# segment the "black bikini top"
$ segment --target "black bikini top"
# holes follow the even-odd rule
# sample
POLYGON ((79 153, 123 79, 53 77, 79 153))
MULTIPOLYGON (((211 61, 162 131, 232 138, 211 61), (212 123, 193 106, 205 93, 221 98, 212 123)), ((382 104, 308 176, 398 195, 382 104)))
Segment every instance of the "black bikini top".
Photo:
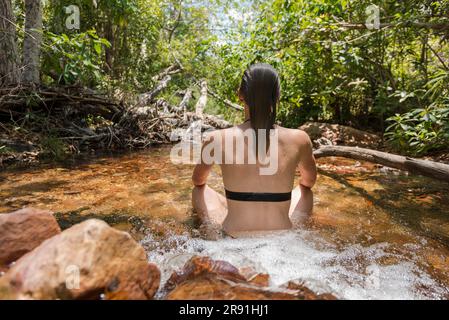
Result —
POLYGON ((267 202, 280 202, 287 201, 291 200, 291 192, 283 193, 264 193, 242 192, 236 192, 225 190, 227 199, 239 201, 254 201, 267 202))

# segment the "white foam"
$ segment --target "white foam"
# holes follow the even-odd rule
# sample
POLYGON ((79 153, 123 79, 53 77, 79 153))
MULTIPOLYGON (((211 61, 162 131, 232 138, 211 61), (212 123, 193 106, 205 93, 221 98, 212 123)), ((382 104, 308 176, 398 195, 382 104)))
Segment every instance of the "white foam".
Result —
MULTIPOLYGON (((386 252, 390 244, 381 243, 365 247, 358 245, 351 245, 339 251, 335 246, 322 240, 317 232, 301 230, 299 231, 288 231, 267 236, 241 239, 225 239, 217 241, 208 241, 200 239, 192 239, 187 236, 173 236, 166 240, 171 243, 170 247, 176 245, 174 249, 165 249, 153 250, 149 252, 149 260, 158 264, 163 274, 163 283, 173 271, 181 268, 188 259, 195 254, 206 255, 216 259, 225 260, 239 267, 249 265, 261 272, 267 272, 271 277, 271 285, 277 286, 294 279, 305 281, 310 288, 318 292, 332 292, 340 298, 347 299, 442 299, 448 290, 440 285, 423 270, 419 268, 413 258, 395 255, 396 264, 380 265, 379 258, 390 257, 394 254, 386 252)), ((152 243, 154 239, 150 236, 141 242, 145 244, 152 243)), ((153 248, 160 248, 157 243, 153 243, 153 248)))

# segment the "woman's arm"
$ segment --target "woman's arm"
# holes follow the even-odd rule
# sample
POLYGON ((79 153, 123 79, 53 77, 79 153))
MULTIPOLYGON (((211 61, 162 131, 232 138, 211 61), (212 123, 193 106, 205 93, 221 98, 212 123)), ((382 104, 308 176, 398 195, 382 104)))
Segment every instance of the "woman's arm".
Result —
POLYGON ((317 172, 315 159, 313 153, 312 143, 309 136, 305 132, 301 131, 300 151, 300 156, 299 169, 301 176, 300 181, 300 185, 308 188, 312 188, 315 184, 317 176, 317 172))
POLYGON ((207 179, 212 168, 213 164, 208 164, 204 163, 203 155, 203 151, 206 145, 213 142, 215 138, 213 133, 209 133, 209 134, 205 136, 204 142, 202 146, 201 151, 200 163, 195 166, 192 177, 193 184, 198 187, 200 187, 206 185, 207 179))
POLYGON ((195 166, 192 177, 193 184, 198 187, 206 185, 207 179, 212 167, 212 165, 202 164, 202 163, 195 166))

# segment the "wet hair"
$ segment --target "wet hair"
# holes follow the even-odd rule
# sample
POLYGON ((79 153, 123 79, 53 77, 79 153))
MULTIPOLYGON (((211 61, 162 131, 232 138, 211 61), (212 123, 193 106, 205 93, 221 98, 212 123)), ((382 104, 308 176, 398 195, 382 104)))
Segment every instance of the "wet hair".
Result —
POLYGON ((255 130, 256 136, 256 151, 258 144, 258 130, 262 129, 266 129, 266 152, 269 147, 270 129, 272 129, 274 125, 276 117, 276 112, 280 97, 280 82, 278 73, 271 65, 263 63, 258 63, 248 67, 243 76, 239 91, 240 95, 249 108, 251 127, 255 130))

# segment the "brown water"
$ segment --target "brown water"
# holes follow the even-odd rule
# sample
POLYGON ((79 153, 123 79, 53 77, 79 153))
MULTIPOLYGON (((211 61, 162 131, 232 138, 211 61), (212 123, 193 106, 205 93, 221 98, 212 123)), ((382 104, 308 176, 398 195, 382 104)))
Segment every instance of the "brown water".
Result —
MULTIPOLYGON (((190 196, 192 166, 171 164, 168 147, 144 152, 106 157, 64 165, 49 165, 23 170, 8 170, 0 173, 0 214, 27 206, 53 210, 64 228, 87 218, 100 217, 118 228, 130 231, 148 250, 150 259, 155 261, 168 273, 192 255, 199 252, 240 264, 252 264, 255 268, 271 273, 273 285, 297 278, 304 280, 317 289, 330 290, 343 298, 403 298, 408 299, 449 298, 449 184, 407 175, 370 164, 338 158, 320 159, 319 164, 320 172, 315 192, 315 208, 311 223, 302 230, 282 232, 260 238, 207 241, 198 238, 191 215, 190 196)), ((218 190, 222 190, 219 171, 214 169, 209 184, 218 190)))

